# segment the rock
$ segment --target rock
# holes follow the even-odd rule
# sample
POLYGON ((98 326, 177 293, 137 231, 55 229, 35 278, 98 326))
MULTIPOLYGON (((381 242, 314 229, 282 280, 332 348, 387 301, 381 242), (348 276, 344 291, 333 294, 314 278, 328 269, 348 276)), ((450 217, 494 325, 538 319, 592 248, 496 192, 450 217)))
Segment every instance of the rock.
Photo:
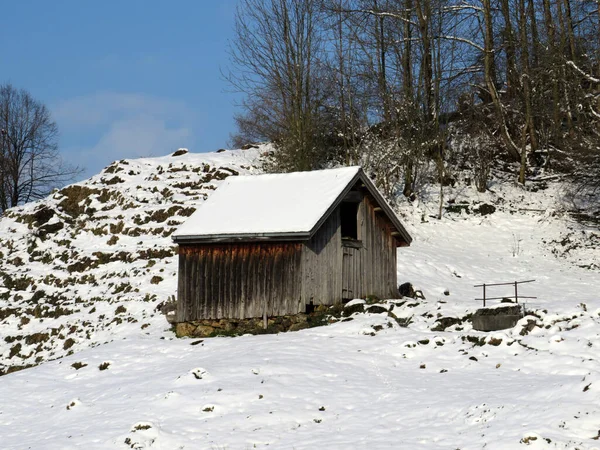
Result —
POLYGON ((389 311, 385 308, 377 305, 373 305, 366 309, 366 312, 373 314, 386 313, 389 311))
POLYGON ((291 320, 293 324, 300 323, 306 323, 308 319, 306 314, 299 314, 297 315, 293 316, 292 315, 291 320))
POLYGON ((273 325, 268 327, 267 332, 275 334, 287 331, 281 324, 275 324, 273 325))
POLYGON ((236 322, 227 321, 222 327, 225 331, 232 331, 236 329, 238 325, 236 322))
POLYGON ((430 330, 435 331, 443 331, 447 328, 451 326, 460 324, 462 323, 462 319, 454 317, 441 317, 443 318, 439 318, 436 322, 436 325, 430 330))
POLYGON ((522 336, 524 336, 528 334, 537 326, 537 321, 533 319, 527 319, 527 322, 523 327, 519 334, 522 336))
POLYGON ((289 331, 297 331, 308 328, 308 323, 304 322, 300 323, 295 323, 290 326, 289 331))
POLYGON ((55 211, 45 206, 43 206, 37 210, 34 214, 34 218, 37 225, 40 226, 46 223, 55 215, 55 211))
POLYGON ((502 339, 500 338, 490 338, 488 342, 486 342, 490 345, 494 346, 498 346, 502 343, 502 339))
POLYGON ((315 311, 320 312, 327 312, 329 308, 329 306, 320 304, 322 305, 315 306, 315 311))
POLYGON ((194 335, 200 337, 206 337, 212 334, 215 330, 216 329, 212 327, 207 325, 200 325, 194 330, 194 335))
POLYGON ((411 283, 407 282, 402 284, 398 287, 399 294, 403 297, 407 297, 414 298, 415 292, 415 291, 411 283))
POLYGON ((180 148, 171 155, 173 157, 175 157, 183 155, 188 153, 188 149, 184 148, 180 148))
POLYGON ((64 228, 64 223, 59 221, 53 223, 40 226, 38 230, 41 236, 46 236, 44 235, 55 233, 60 230, 64 228))
POLYGON ((496 211, 496 207, 492 205, 488 204, 482 204, 475 211, 476 212, 483 216, 487 215, 492 214, 496 211))
POLYGON ((344 317, 348 317, 355 313, 361 313, 365 311, 364 304, 360 303, 356 304, 354 304, 350 306, 345 307, 343 311, 342 310, 342 314, 344 317))
POLYGON ((452 204, 445 207, 446 211, 449 213, 460 214, 464 211, 466 214, 470 214, 469 204, 461 203, 459 204, 452 204))
POLYGON ((175 326, 175 333, 177 337, 192 336, 196 327, 192 324, 187 322, 180 322, 182 323, 177 323, 175 326))

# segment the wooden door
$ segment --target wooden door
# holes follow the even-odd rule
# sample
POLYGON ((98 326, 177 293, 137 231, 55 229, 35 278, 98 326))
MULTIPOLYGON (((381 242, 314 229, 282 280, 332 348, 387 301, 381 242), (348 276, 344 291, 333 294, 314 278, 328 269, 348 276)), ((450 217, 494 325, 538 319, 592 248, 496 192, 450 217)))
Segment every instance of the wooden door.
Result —
POLYGON ((342 272, 342 300, 348 300, 356 298, 359 294, 359 282, 360 272, 359 268, 360 262, 360 250, 352 246, 347 246, 343 245, 342 248, 343 253, 342 272))

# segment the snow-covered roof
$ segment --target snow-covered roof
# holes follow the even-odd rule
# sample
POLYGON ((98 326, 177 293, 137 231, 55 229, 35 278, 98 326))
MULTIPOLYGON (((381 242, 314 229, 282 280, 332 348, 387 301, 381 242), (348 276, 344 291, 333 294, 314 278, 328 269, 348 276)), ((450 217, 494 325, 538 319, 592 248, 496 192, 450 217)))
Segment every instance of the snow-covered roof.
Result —
POLYGON ((375 187, 364 174, 359 166, 342 168, 281 174, 269 174, 250 176, 231 176, 204 202, 188 220, 179 227, 173 235, 173 239, 177 242, 215 240, 231 240, 279 238, 279 239, 292 238, 298 239, 309 238, 329 215, 359 178, 368 184, 369 191, 375 190, 378 203, 384 203, 388 214, 394 216, 392 220, 400 226, 400 231, 407 236, 410 243, 410 238, 375 187))

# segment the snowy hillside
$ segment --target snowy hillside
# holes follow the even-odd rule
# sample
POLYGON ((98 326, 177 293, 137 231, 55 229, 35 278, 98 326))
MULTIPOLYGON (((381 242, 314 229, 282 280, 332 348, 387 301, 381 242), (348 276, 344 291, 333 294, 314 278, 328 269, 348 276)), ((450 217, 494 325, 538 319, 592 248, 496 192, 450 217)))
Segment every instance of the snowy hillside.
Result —
MULTIPOLYGON (((176 292, 176 262, 169 234, 227 174, 255 172, 256 150, 133 160, 112 165, 101 174, 80 185, 89 190, 77 198, 68 187, 44 201, 11 211, 0 223, 4 289, 0 288, 0 361, 6 368, 74 354, 0 378, 0 448, 13 449, 128 449, 292 449, 431 449, 600 448, 600 255, 598 230, 575 222, 564 211, 562 185, 549 183, 535 193, 507 183, 492 185, 492 191, 482 195, 467 187, 447 188, 444 219, 437 221, 435 193, 419 203, 399 205, 399 212, 414 240, 412 246, 398 250, 398 281, 410 281, 426 298, 353 300, 340 320, 327 326, 283 334, 197 340, 175 338, 159 308, 176 292), (538 297, 525 303, 528 313, 513 329, 489 333, 473 331, 469 318, 480 305, 477 284, 536 279, 523 287, 519 294, 538 297)), ((511 290, 498 287, 493 296, 511 296, 511 290)))
POLYGON ((183 150, 168 156, 115 162, 97 175, 83 182, 66 187, 44 200, 9 210, 0 221, 0 373, 52 359, 115 339, 133 335, 162 333, 167 323, 160 309, 176 295, 176 249, 169 236, 227 176, 252 172, 262 149, 249 149, 207 154, 193 154, 183 150))

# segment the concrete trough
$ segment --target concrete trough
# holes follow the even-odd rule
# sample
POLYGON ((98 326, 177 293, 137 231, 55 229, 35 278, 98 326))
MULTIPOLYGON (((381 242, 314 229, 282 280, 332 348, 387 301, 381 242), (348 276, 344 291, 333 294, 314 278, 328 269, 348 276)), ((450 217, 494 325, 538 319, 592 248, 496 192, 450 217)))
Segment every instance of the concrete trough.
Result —
POLYGON ((474 329, 480 331, 494 331, 506 329, 514 327, 519 320, 523 317, 523 314, 520 305, 511 305, 507 306, 503 305, 497 305, 499 306, 478 309, 472 317, 472 324, 474 329))

